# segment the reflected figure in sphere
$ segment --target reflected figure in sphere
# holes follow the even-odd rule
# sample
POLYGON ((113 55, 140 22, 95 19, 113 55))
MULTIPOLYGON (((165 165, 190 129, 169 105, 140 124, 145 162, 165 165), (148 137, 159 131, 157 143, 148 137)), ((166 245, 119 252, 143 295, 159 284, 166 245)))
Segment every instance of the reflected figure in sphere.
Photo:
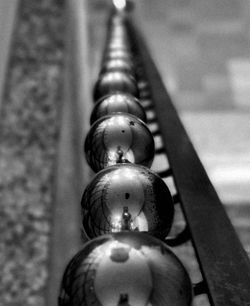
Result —
POLYGON ((81 201, 82 211, 82 222, 84 231, 86 235, 90 239, 100 235, 127 230, 128 231, 134 231, 147 232, 152 235, 161 239, 165 239, 171 229, 174 213, 174 206, 171 194, 166 184, 156 173, 145 167, 133 164, 122 164, 109 167, 99 172, 95 176, 86 188, 81 201))
POLYGON ((105 116, 96 121, 92 126, 86 138, 84 148, 85 153, 88 164, 89 164, 95 173, 106 167, 120 163, 128 162, 143 165, 147 167, 151 167, 155 152, 154 139, 150 131, 143 121, 132 115, 124 113, 116 113, 116 114, 105 116))
POLYGON ((191 306, 193 293, 190 279, 183 265, 173 252, 157 239, 141 233, 122 232, 111 235, 105 235, 95 239, 87 243, 80 252, 75 255, 68 265, 64 274, 62 282, 59 300, 59 306, 118 306, 122 305, 139 306, 191 306))

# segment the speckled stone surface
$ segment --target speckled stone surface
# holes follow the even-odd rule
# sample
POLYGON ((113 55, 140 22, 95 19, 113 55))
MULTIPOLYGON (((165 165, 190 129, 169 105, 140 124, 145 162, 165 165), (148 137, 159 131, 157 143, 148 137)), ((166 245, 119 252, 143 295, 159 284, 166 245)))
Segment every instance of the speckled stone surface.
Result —
POLYGON ((34 1, 30 0, 22 0, 19 7, 18 18, 12 44, 8 74, 6 78, 5 92, 0 119, 0 252, 0 268, 1 272, 0 283, 0 305, 44 305, 44 292, 48 274, 47 265, 53 201, 53 171, 55 167, 57 144, 59 134, 60 114, 64 44, 63 1, 47 0, 34 1))

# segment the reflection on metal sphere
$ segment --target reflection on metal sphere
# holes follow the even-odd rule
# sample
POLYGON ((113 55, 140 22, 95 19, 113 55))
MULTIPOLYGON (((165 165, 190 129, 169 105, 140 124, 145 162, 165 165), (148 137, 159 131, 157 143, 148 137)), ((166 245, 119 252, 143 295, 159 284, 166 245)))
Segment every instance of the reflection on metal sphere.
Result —
POLYGON ((111 59, 120 59, 125 60, 131 64, 132 65, 133 65, 132 56, 131 52, 127 52, 123 50, 117 50, 113 51, 105 52, 103 60, 104 62, 111 59))
POLYGON ((102 98, 97 102, 92 112, 90 122, 92 124, 98 119, 106 115, 108 115, 113 114, 118 112, 122 112, 131 114, 137 117, 143 121, 146 122, 146 114, 143 108, 137 99, 132 96, 128 94, 122 93, 116 93, 111 95, 102 98))
POLYGON ((124 72, 134 76, 135 78, 135 71, 134 67, 129 63, 131 62, 121 59, 113 59, 105 62, 104 63, 101 70, 101 74, 103 74, 107 72, 117 72, 115 71, 121 72, 119 71, 124 72))
POLYGON ((82 206, 82 217, 83 227, 86 234, 90 239, 100 235, 115 232, 126 230, 131 231, 144 231, 156 237, 163 239, 167 236, 171 227, 173 221, 174 209, 172 198, 168 188, 162 179, 152 171, 145 167, 133 164, 121 164, 106 168, 98 173, 87 187, 83 195, 81 204, 82 206))
POLYGON ((93 171, 97 172, 106 167, 119 163, 129 162, 143 165, 149 167, 151 166, 154 156, 154 140, 152 134, 143 121, 132 115, 124 113, 117 113, 111 115, 105 116, 96 121, 92 126, 86 138, 84 147, 87 160, 93 171))
POLYGON ((128 44, 130 43, 129 36, 127 32, 127 29, 123 26, 115 26, 117 27, 113 27, 109 33, 108 38, 108 42, 114 39, 118 39, 123 41, 124 42, 128 44))
POLYGON ((121 92, 128 93, 136 97, 140 96, 139 95, 139 92, 137 86, 136 81, 132 75, 124 72, 118 71, 114 71, 116 72, 107 72, 101 75, 97 82, 95 87, 94 90, 94 100, 96 101, 102 97, 108 94, 110 94, 116 92, 121 92))
POLYGON ((193 293, 190 279, 183 265, 173 252, 157 239, 141 233, 122 232, 111 235, 105 235, 95 239, 87 243, 80 252, 75 255, 66 268, 62 281, 59 299, 59 306, 137 306, 190 306, 192 302, 193 293))
POLYGON ((115 8, 119 11, 125 10, 126 8, 127 1, 125 0, 114 0, 112 1, 115 8))
POLYGON ((110 51, 113 52, 111 51, 121 50, 125 52, 130 52, 130 48, 128 44, 124 42, 119 39, 115 39, 117 40, 113 40, 108 43, 106 47, 106 51, 110 51))

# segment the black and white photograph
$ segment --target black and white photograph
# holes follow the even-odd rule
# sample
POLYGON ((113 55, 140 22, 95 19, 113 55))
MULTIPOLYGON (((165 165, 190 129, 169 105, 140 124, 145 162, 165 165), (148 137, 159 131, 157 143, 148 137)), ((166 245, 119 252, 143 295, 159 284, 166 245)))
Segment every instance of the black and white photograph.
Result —
POLYGON ((0 0, 0 288, 0 306, 250 306, 250 0, 0 0))

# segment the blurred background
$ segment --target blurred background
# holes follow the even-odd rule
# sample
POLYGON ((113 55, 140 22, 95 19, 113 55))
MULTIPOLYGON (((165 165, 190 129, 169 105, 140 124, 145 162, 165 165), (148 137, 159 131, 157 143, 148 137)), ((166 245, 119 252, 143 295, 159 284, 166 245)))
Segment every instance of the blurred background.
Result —
MULTIPOLYGON (((0 284, 1 305, 44 305, 45 288, 48 277, 48 262, 53 213, 53 188, 60 128, 63 93, 63 80, 65 57, 66 9, 64 0, 20 0, 16 7, 14 25, 9 25, 4 17, 6 0, 0 2, 0 25, 12 32, 8 60, 2 69, 4 77, 0 78, 2 89, 0 129, 0 266, 2 273, 0 284)), ((136 0, 134 18, 142 30, 168 90, 201 160, 227 211, 246 250, 250 254, 250 72, 250 2, 246 0, 136 0)), ((96 79, 105 38, 105 24, 110 0, 86 0, 89 67, 89 78, 92 85, 96 79)), ((8 43, 0 33, 0 49, 8 43)))

